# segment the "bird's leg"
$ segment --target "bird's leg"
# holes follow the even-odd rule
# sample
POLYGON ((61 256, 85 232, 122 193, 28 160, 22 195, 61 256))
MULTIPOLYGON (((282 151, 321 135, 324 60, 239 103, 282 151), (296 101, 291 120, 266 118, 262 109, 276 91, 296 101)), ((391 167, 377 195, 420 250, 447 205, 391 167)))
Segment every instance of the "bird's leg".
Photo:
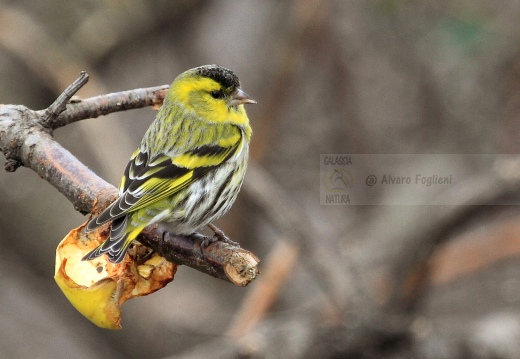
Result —
POLYGON ((199 233, 193 233, 189 235, 193 240, 197 241, 201 241, 201 248, 205 248, 212 243, 220 241, 227 243, 231 245, 239 247, 239 244, 233 241, 226 236, 223 231, 211 223, 207 226, 214 232, 214 236, 206 236, 199 233))
POLYGON ((226 236, 224 232, 217 227, 211 223, 210 222, 207 226, 213 231, 215 235, 212 237, 207 237, 209 238, 211 242, 220 241, 222 241, 231 245, 240 247, 238 243, 233 241, 228 237, 226 236))

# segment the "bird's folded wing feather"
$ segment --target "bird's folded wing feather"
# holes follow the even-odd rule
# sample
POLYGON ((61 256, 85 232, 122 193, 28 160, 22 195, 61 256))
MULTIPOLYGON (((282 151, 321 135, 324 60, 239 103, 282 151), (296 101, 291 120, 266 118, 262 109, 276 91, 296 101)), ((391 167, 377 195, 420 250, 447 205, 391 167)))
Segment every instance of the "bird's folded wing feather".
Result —
POLYGON ((216 144, 204 145, 175 156, 159 155, 150 160, 147 152, 135 151, 127 167, 119 188, 120 197, 108 207, 97 217, 90 221, 86 229, 90 231, 105 223, 140 209, 174 194, 183 189, 232 157, 240 145, 243 136, 239 133, 226 139, 222 139, 216 144))

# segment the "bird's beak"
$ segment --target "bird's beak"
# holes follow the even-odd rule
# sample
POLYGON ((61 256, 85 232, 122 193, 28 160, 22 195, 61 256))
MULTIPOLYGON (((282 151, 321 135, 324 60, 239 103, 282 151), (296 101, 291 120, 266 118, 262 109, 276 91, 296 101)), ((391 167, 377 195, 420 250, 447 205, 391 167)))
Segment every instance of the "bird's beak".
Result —
POLYGON ((237 106, 243 104, 256 104, 257 102, 253 99, 246 93, 244 91, 237 87, 231 94, 231 98, 228 102, 228 106, 237 106))

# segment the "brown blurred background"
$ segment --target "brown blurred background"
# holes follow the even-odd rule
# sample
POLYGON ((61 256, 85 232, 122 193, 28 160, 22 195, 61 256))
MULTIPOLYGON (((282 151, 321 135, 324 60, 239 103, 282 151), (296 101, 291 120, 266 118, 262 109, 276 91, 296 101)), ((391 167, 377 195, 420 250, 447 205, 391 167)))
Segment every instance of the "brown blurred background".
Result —
MULTIPOLYGON (((247 108, 253 126, 252 163, 246 185, 232 211, 217 223, 236 241, 262 258, 262 275, 248 287, 240 288, 181 266, 173 282, 156 294, 124 304, 122 331, 99 330, 74 310, 53 281, 55 247, 68 231, 86 220, 61 195, 29 169, 0 173, 0 358, 196 358, 200 357, 307 358, 520 358, 520 212, 516 206, 385 206, 385 192, 375 206, 320 206, 320 153, 429 154, 469 153, 473 154, 520 153, 520 3, 516 1, 333 0, 253 1, 210 1, 124 0, 44 1, 0 1, 0 104, 23 104, 33 109, 46 108, 83 69, 90 74, 90 82, 77 94, 83 97, 169 83, 183 70, 212 62, 232 69, 240 78, 244 89, 259 102, 247 108)), ((111 184, 117 184, 129 157, 156 113, 144 108, 72 124, 55 132, 55 139, 111 184)), ((518 167, 505 175, 494 167, 484 168, 468 165, 466 190, 469 203, 485 204, 487 198, 518 201, 518 167)))

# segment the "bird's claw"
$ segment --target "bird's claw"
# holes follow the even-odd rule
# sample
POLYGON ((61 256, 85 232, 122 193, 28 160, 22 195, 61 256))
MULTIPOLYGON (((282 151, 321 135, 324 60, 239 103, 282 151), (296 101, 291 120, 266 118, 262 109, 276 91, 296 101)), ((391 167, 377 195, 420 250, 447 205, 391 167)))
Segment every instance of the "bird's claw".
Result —
POLYGON ((201 250, 207 247, 211 244, 217 242, 223 242, 232 246, 239 247, 241 246, 238 243, 233 241, 228 237, 226 236, 224 232, 213 225, 209 226, 214 233, 214 236, 206 236, 199 233, 194 233, 189 236, 196 241, 200 241, 201 250))
POLYGON ((233 246, 238 246, 240 245, 236 242, 232 240, 224 234, 225 233, 219 230, 219 232, 215 232, 215 235, 212 237, 213 241, 221 241, 225 243, 229 244, 233 246))
POLYGON ((240 247, 238 243, 233 241, 228 237, 226 236, 224 232, 214 225, 209 223, 208 227, 214 232, 213 241, 221 241, 225 243, 229 244, 233 246, 237 246, 240 247))
POLYGON ((208 246, 212 243, 216 241, 214 237, 206 236, 203 237, 205 238, 201 243, 201 247, 204 248, 208 246))
POLYGON ((218 242, 220 241, 233 246, 238 246, 240 245, 236 242, 235 242, 228 238, 225 234, 221 233, 215 233, 215 235, 213 236, 204 236, 204 240, 201 243, 201 247, 206 247, 213 243, 218 242))
POLYGON ((233 241, 228 237, 227 237, 223 231, 219 229, 215 226, 211 224, 210 223, 209 228, 214 232, 214 236, 205 236, 198 233, 195 233, 191 235, 198 239, 203 239, 201 243, 201 247, 204 248, 215 242, 219 242, 220 241, 233 246, 239 247, 238 243, 233 241))

